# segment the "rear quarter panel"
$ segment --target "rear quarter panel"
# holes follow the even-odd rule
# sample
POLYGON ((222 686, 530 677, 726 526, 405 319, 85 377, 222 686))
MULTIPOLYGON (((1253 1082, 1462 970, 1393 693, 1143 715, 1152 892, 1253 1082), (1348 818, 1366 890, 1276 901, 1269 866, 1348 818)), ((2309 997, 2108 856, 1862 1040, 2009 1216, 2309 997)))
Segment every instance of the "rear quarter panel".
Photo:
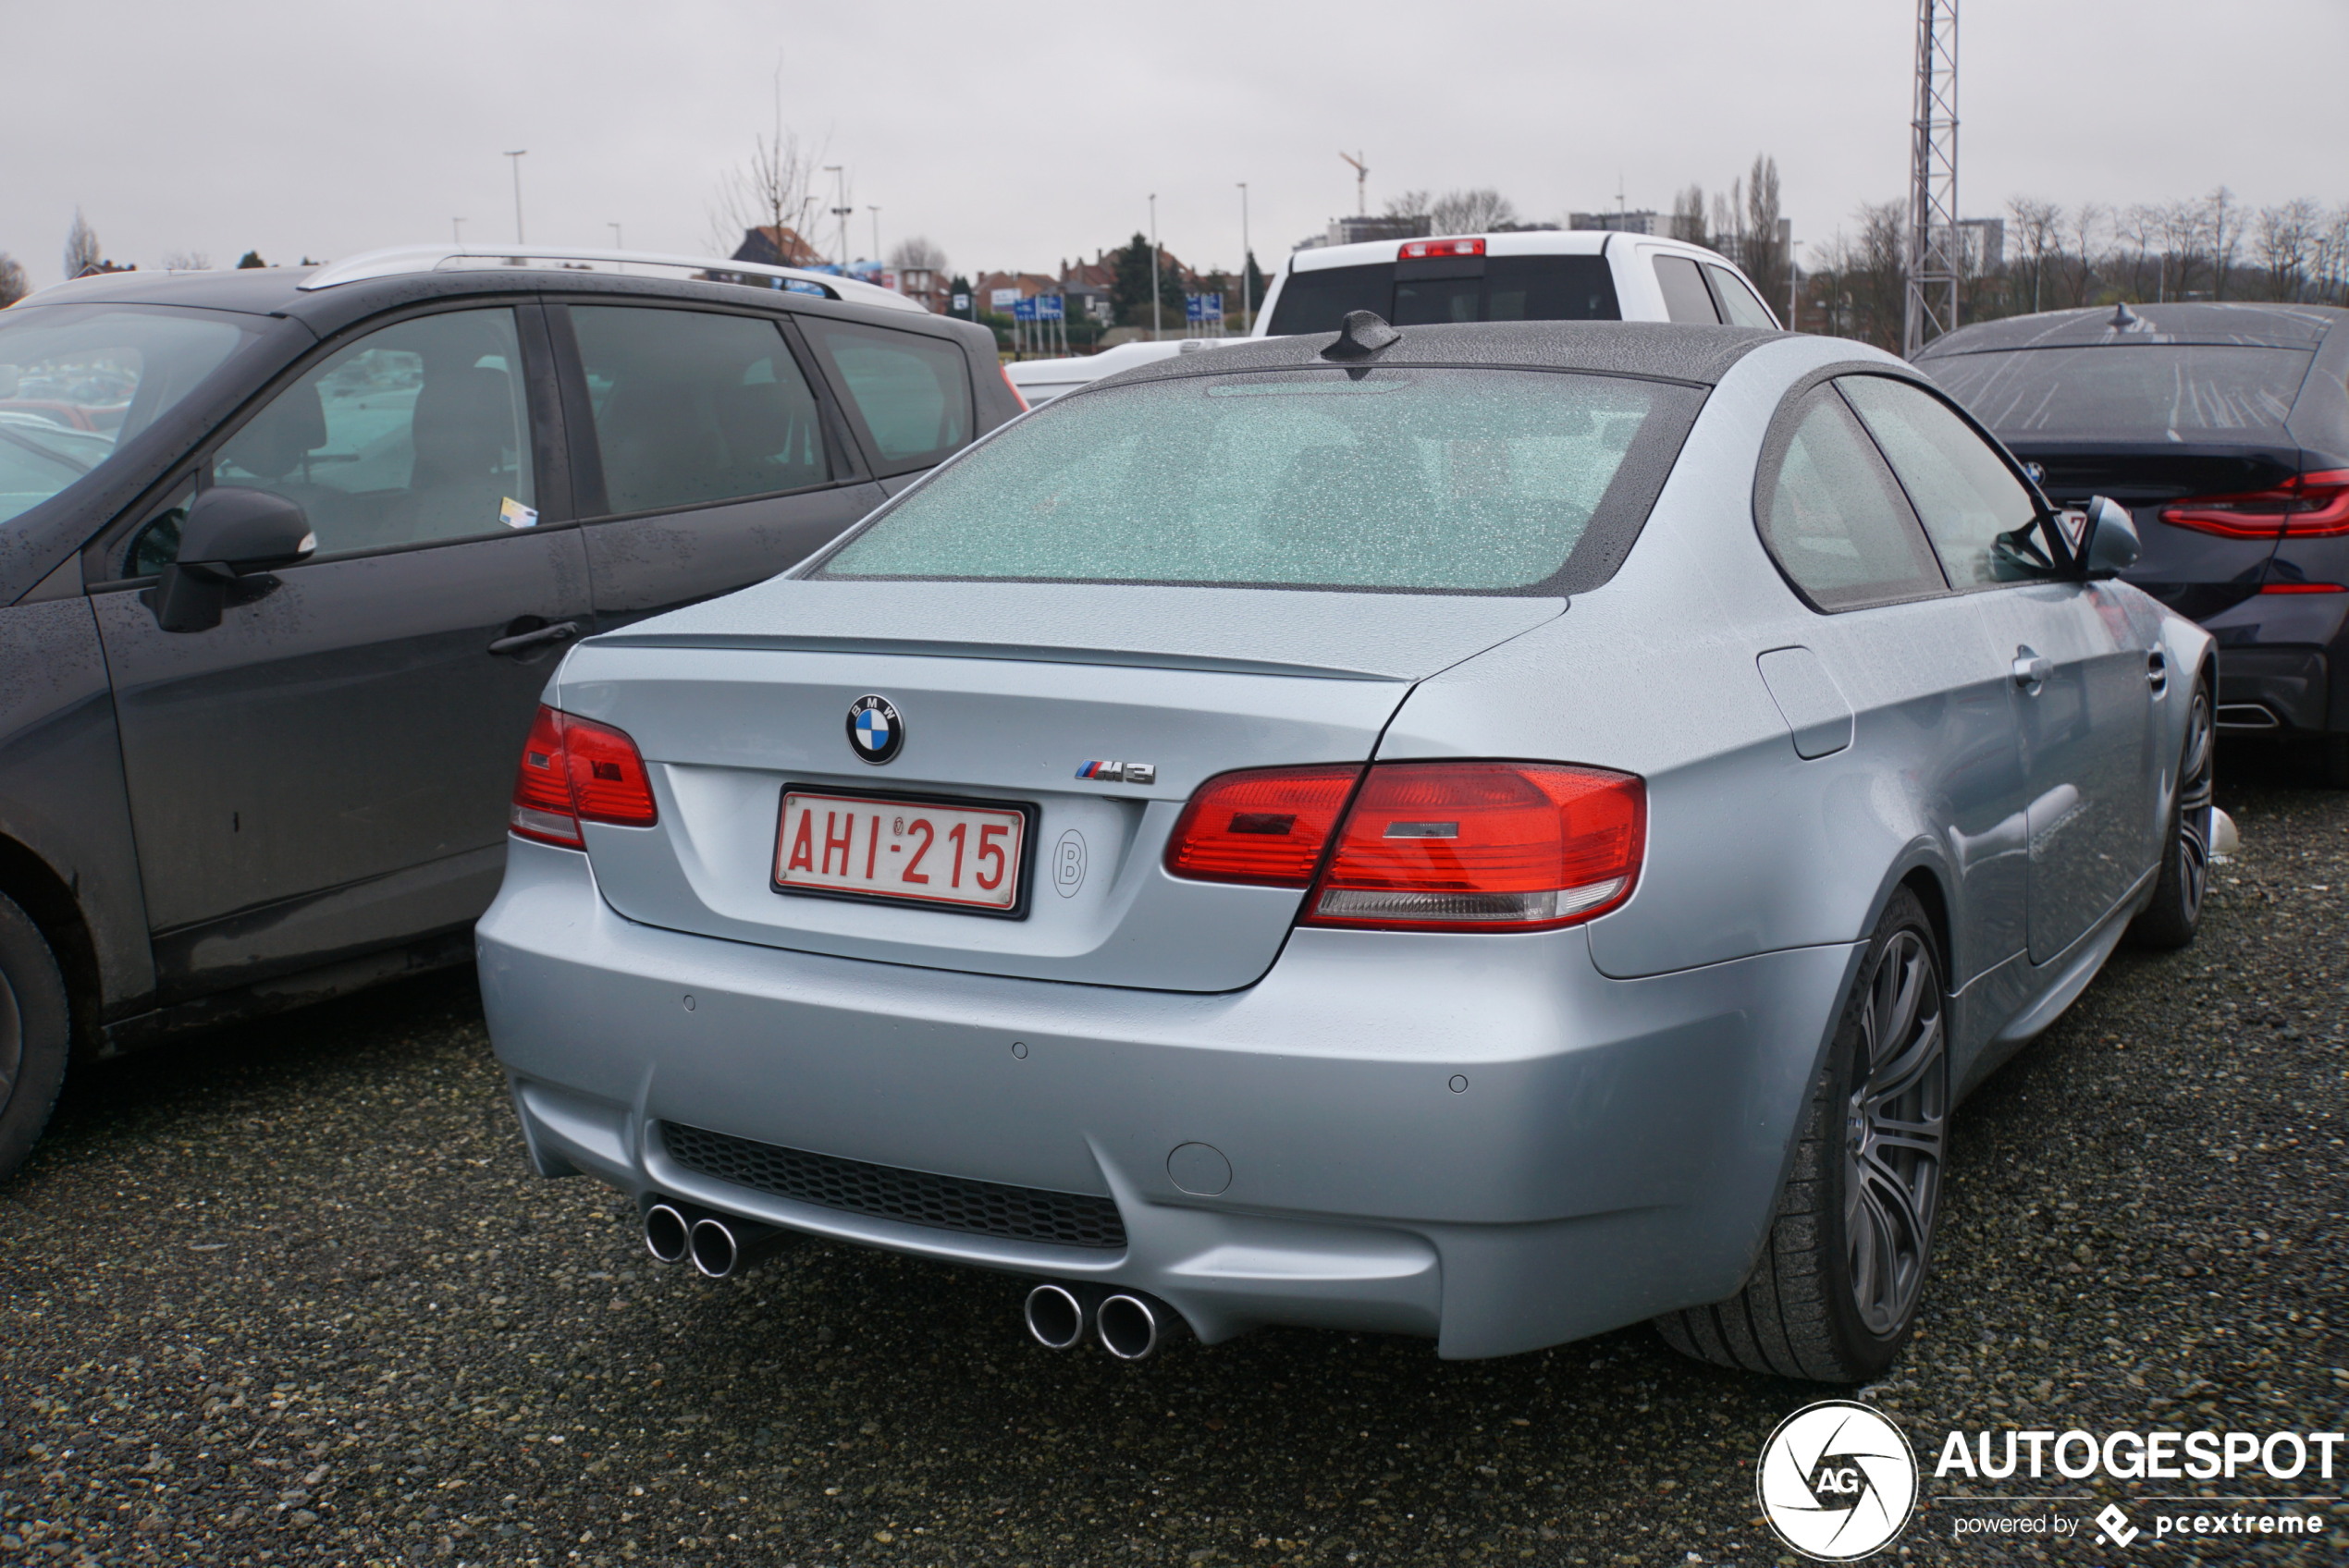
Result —
MULTIPOLYGON (((1649 780, 1650 817, 1647 858, 1631 900, 1590 925, 1593 956, 1602 972, 1625 978, 1680 970, 1778 949, 1853 941, 1867 935, 1892 885, 1912 866, 1930 866, 1953 907, 1966 897, 1949 850, 1952 827, 1986 831, 1995 820, 1990 794, 2008 781, 2012 742, 2003 719, 1974 726, 1978 759, 1929 753, 1950 731, 1920 732, 1900 715, 1940 704, 1952 654, 1972 660, 1981 648, 1936 644, 1981 636, 1962 599, 1831 617, 1813 613, 1790 593, 1760 544, 1752 516, 1753 476, 1766 427, 1787 385, 1811 368, 1881 356, 1838 340, 1794 338, 1765 345, 1744 359, 1713 393, 1638 543, 1614 581, 1576 599, 1564 618, 1420 685, 1399 711, 1381 746, 1380 758, 1501 754, 1585 763, 1636 772, 1649 780), (1858 717, 1853 746, 1805 762, 1755 665, 1763 651, 1805 645, 1820 653, 1858 717), (1892 660, 1859 656, 1860 616, 1913 615, 1913 648, 1892 660), (1986 774, 1976 787, 1964 782, 1969 765, 1986 774)), ((2011 931, 1951 908, 1960 941, 1951 964, 1960 981, 1998 962, 2021 938, 2021 871, 1998 867, 1977 892, 2011 901, 2011 931)))

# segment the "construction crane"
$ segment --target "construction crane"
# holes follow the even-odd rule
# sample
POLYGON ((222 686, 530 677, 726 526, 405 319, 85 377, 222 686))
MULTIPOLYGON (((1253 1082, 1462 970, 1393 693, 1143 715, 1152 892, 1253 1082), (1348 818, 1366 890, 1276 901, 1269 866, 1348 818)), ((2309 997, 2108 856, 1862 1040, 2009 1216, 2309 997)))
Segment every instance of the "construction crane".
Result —
POLYGON ((1368 169, 1361 154, 1348 154, 1341 151, 1338 155, 1357 171, 1358 180, 1358 212, 1359 215, 1367 216, 1367 199, 1366 187, 1368 169))
POLYGON ((1958 0, 1919 0, 1912 134, 1912 173, 1905 255, 1907 279, 1903 322, 1903 353, 1912 357, 1927 341, 1958 326, 1961 265, 1957 190, 1957 94, 1958 0))

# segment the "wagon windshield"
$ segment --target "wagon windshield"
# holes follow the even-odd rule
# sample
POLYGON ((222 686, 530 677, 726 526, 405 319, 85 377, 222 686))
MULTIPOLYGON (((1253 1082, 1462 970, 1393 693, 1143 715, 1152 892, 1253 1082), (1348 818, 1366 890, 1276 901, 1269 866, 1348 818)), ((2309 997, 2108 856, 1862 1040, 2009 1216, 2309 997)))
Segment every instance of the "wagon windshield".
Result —
POLYGON ((106 463, 117 449, 187 395, 236 349, 247 331, 228 315, 187 313, 134 306, 15 307, 0 314, 0 523, 49 498, 106 463))
POLYGON ((1504 593, 1577 592, 1611 574, 1653 501, 1702 399, 1688 386, 1583 374, 1401 367, 1349 371, 1336 368, 1185 377, 1077 393, 1011 426, 913 490, 829 557, 813 574, 827 578, 976 579, 1504 593))

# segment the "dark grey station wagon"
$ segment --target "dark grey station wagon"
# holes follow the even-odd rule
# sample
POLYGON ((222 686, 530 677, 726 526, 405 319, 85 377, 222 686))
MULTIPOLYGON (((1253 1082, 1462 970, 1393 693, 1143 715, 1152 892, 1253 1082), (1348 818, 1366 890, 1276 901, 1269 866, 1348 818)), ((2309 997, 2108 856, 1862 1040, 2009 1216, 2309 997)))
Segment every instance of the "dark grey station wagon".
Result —
POLYGON ((513 766, 553 658, 569 641, 762 580, 801 559, 907 482, 1020 410, 985 333, 864 284, 782 269, 543 251, 513 255, 422 248, 362 255, 324 268, 93 277, 47 289, 0 313, 0 1174, 22 1160, 46 1119, 70 1054, 107 1055, 178 1027, 300 1002, 470 954, 468 927, 498 888, 513 766))

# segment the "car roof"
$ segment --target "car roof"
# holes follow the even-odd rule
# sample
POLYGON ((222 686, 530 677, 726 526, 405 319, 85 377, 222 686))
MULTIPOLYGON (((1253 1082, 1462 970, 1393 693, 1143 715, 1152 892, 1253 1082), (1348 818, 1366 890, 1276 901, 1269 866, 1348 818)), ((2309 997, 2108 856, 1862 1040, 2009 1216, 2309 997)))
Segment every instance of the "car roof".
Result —
MULTIPOLYGON (((1531 255, 1597 255, 1605 251, 1610 241, 1619 240, 1729 265, 1726 258, 1712 251, 1680 241, 1622 230, 1564 229, 1495 231, 1479 234, 1430 237, 1433 239, 1482 239, 1487 258, 1531 255)), ((1397 261, 1400 248, 1413 239, 1383 239, 1293 251, 1286 271, 1301 272, 1397 261)))
POLYGON ((1226 374, 1280 368, 1427 365, 1565 370, 1666 378, 1710 387, 1752 349, 1789 334, 1751 328, 1642 322, 1527 321, 1399 327, 1396 343, 1366 358, 1333 359, 1322 355, 1340 335, 1322 334, 1237 340, 1212 351, 1164 360, 1094 382, 1095 388, 1208 374, 1226 374))
POLYGON ((19 303, 30 306, 102 303, 178 306, 291 317, 326 331, 384 305, 480 292, 631 293, 740 304, 790 299, 793 304, 848 305, 859 315, 916 316, 933 323, 947 322, 911 299, 858 280, 719 260, 583 251, 459 251, 448 247, 411 247, 363 253, 330 264, 190 272, 122 272, 93 275, 41 289, 19 303), (732 273, 740 282, 694 276, 693 268, 732 273), (788 281, 820 287, 830 296, 782 287, 788 281), (670 276, 623 270, 629 265, 663 268, 670 276))
POLYGON ((2332 328, 2349 318, 2349 310, 2316 305, 2240 302, 2188 301, 2047 312, 1976 324, 1938 337, 1914 356, 1920 361, 1962 354, 2038 349, 2163 344, 2221 345, 2315 349, 2332 328))

